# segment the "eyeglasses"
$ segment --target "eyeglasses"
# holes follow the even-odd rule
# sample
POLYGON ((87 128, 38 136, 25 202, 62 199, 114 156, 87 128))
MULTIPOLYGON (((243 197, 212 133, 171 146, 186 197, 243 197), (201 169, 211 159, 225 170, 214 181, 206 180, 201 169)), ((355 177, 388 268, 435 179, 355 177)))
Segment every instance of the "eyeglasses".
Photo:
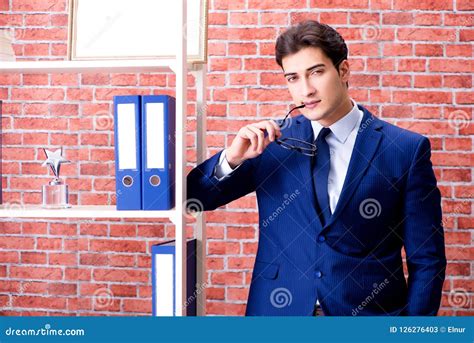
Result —
MULTIPOLYGON (((316 156, 317 147, 313 144, 299 139, 293 138, 283 138, 281 139, 276 139, 275 142, 276 143, 285 149, 294 150, 304 155, 312 157, 316 156)), ((279 125, 281 129, 291 112, 297 109, 305 107, 305 104, 295 107, 289 111, 279 125)))

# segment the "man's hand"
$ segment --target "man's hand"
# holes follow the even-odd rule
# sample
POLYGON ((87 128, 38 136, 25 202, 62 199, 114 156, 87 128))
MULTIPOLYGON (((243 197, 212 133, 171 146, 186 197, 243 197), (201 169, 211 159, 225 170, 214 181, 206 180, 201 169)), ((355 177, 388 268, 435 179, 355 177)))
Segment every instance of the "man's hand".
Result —
POLYGON ((231 146, 226 149, 226 158, 232 168, 234 168, 248 159, 254 158, 262 154, 266 147, 277 138, 281 137, 281 132, 280 128, 276 122, 272 120, 263 121, 247 125, 241 128, 232 142, 231 146), (267 134, 265 137, 265 131, 267 134))

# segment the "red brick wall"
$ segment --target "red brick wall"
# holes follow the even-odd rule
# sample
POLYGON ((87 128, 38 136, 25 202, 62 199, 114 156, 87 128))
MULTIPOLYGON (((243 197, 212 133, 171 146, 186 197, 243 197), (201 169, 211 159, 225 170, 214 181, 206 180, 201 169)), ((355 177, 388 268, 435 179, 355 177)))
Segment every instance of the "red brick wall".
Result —
MULTIPOLYGON (((433 161, 442 194, 447 248, 448 267, 440 315, 474 315, 472 220, 472 169, 473 165, 472 142, 472 70, 474 8, 472 1, 380 0, 323 1, 307 0, 210 0, 209 32, 208 115, 207 143, 210 155, 230 143, 238 128, 252 121, 281 116, 290 98, 273 56, 275 38, 286 26, 307 18, 317 19, 338 29, 348 44, 352 69, 351 96, 382 118, 430 137, 433 149, 433 161)), ((150 245, 173 237, 174 229, 168 222, 156 220, 52 220, 2 219, 0 247, 0 313, 6 315, 78 314, 83 315, 147 314, 151 313, 150 260, 150 245)), ((0 97, 3 101, 3 178, 4 200, 15 205, 41 202, 39 188, 51 178, 40 164, 43 160, 42 147, 64 146, 67 159, 74 161, 61 169, 72 191, 72 202, 76 204, 114 204, 113 129, 111 115, 111 99, 114 94, 140 94, 173 93, 174 79, 172 74, 0 74, 0 97)), ((253 193, 208 215, 208 257, 206 262, 209 274, 207 313, 213 315, 243 315, 258 238, 256 201, 253 193)), ((39 59, 64 58, 66 54, 67 20, 67 4, 65 0, 0 0, 0 27, 13 29, 17 58, 39 59)), ((187 136, 189 161, 195 161, 194 134, 187 136)), ((189 104, 189 131, 195 130, 194 103, 189 104)), ((192 90, 188 99, 196 99, 192 90)))

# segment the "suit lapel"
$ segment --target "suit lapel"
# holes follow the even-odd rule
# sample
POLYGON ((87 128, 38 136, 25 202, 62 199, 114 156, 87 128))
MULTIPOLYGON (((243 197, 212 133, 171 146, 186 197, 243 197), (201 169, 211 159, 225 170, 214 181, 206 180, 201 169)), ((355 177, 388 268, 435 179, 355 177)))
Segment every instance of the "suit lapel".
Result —
POLYGON ((368 110, 361 106, 359 107, 364 113, 363 117, 356 139, 343 186, 335 211, 326 225, 325 228, 331 225, 341 213, 351 198, 353 193, 356 189, 365 171, 370 165, 371 162, 378 147, 382 134, 379 130, 382 125, 382 122, 372 115, 368 110))

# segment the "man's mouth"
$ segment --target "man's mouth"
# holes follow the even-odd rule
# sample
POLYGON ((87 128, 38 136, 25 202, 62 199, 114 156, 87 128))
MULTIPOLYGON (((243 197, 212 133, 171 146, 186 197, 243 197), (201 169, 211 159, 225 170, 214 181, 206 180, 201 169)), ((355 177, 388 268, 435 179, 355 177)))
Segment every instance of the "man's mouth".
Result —
POLYGON ((316 101, 304 102, 305 108, 311 109, 316 107, 321 101, 322 100, 314 100, 316 101))

